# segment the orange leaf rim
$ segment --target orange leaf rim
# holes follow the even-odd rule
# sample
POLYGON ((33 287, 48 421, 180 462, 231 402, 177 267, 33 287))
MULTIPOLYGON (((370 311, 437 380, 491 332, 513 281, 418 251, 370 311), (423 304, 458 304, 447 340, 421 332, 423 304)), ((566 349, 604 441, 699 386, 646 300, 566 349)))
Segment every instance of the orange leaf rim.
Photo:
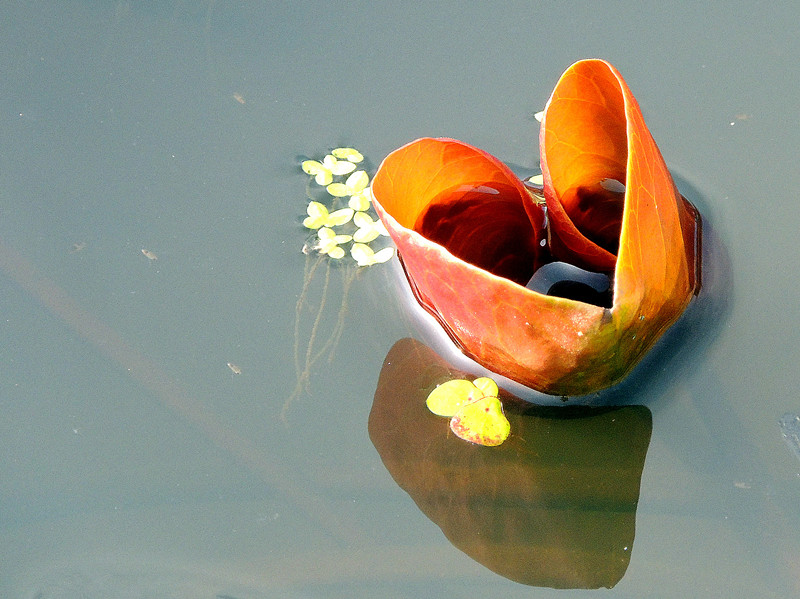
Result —
POLYGON ((420 304, 431 313, 461 350, 484 367, 539 391, 556 395, 584 395, 618 383, 683 312, 700 286, 700 216, 693 206, 680 195, 625 81, 613 66, 602 60, 583 60, 572 65, 560 78, 545 109, 539 139, 546 209, 500 160, 463 142, 450 139, 421 138, 393 152, 382 162, 372 184, 376 210, 394 240, 412 290, 420 304), (539 293, 523 286, 540 265, 555 259, 613 276, 613 302, 610 308, 539 293))

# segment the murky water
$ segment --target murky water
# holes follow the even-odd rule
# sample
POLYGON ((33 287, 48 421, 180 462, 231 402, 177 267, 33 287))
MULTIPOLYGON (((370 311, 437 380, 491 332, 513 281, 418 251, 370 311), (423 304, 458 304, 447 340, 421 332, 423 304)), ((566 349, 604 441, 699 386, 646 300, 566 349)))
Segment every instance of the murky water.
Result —
MULTIPOLYGON (((551 485, 539 491, 483 486, 485 503, 458 513, 495 518, 498 532, 514 501, 526 501, 524 536, 531 541, 538 530, 572 530, 573 545, 536 537, 537 559, 571 547, 589 547, 591 560, 618 555, 612 591, 572 590, 570 595, 780 597, 800 593, 800 475, 796 425, 782 415, 800 413, 797 372, 800 274, 780 265, 797 263, 796 158, 799 48, 796 9, 699 6, 558 7, 514 2, 486 8, 445 3, 393 7, 357 2, 336 8, 312 3, 73 3, 47 7, 5 3, 0 108, 0 287, 3 299, 0 355, 0 594, 4 597, 272 597, 565 596, 552 577, 512 577, 465 538, 453 541, 452 515, 430 495, 414 495, 371 440, 368 423, 384 359, 397 341, 412 336, 442 349, 408 308, 393 267, 315 269, 303 252, 307 178, 296 161, 342 145, 355 145, 374 166, 391 150, 423 134, 460 138, 526 170, 538 164, 536 111, 541 110, 560 73, 579 57, 603 57, 621 69, 683 193, 701 210, 718 244, 709 248, 709 296, 632 378, 604 399, 647 414, 652 426, 636 492, 610 505, 625 505, 619 555, 590 538, 578 543, 582 513, 552 515, 582 495, 551 485), (292 394, 305 363, 310 363, 301 393, 292 394), (531 517, 549 515, 548 528, 531 526, 531 517)), ((504 467, 558 481, 558 468, 575 468, 600 489, 604 464, 584 461, 603 453, 571 442, 563 457, 543 437, 518 445, 519 456, 498 458, 504 467), (518 457, 538 446, 539 462, 518 457)), ((538 434, 554 434, 559 425, 538 413, 538 434)), ((470 520, 468 530, 487 530, 484 522, 470 520)))

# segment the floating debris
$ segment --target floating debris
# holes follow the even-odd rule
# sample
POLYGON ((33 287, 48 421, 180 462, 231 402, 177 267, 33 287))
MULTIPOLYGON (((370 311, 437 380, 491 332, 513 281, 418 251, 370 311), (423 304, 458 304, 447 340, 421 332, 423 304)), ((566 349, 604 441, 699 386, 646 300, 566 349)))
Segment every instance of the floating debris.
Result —
POLYGON ((233 374, 237 375, 242 374, 242 371, 240 367, 235 364, 231 362, 227 362, 227 365, 232 372, 233 374))
POLYGON ((80 242, 74 243, 73 243, 70 250, 70 253, 77 253, 81 251, 87 247, 87 242, 83 241, 80 242))

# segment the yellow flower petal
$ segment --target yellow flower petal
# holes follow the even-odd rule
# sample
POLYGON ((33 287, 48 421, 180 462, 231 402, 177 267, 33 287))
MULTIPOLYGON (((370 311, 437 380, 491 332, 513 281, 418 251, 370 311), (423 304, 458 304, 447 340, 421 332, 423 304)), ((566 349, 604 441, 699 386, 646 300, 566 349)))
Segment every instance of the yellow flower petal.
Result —
POLYGON ((481 393, 473 383, 464 379, 455 379, 446 382, 436 387, 429 395, 426 400, 426 405, 431 412, 440 416, 450 417, 455 415, 463 406, 481 397, 481 393))
POLYGON ((357 163, 363 161, 363 155, 358 151, 353 148, 345 147, 332 150, 332 153, 336 158, 350 161, 352 163, 357 163))
POLYGON ((496 446, 502 444, 508 437, 510 433, 510 424, 503 412, 502 405, 497 397, 488 396, 467 404, 460 408, 452 418, 450 422, 450 428, 460 438, 475 444, 486 446, 496 446))

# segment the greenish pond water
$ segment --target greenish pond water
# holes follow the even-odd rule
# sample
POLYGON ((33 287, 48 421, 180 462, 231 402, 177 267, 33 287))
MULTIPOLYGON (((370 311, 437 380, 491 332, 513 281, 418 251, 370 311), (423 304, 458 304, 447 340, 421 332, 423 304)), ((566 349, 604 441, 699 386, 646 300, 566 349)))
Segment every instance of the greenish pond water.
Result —
MULTIPOLYGON (((785 597, 800 593, 800 463, 791 414, 799 414, 800 300, 796 158, 799 106, 797 8, 638 3, 558 5, 502 2, 489 8, 445 2, 420 5, 180 2, 3 3, 0 166, 0 596, 26 599, 147 596, 234 599, 273 597, 548 597, 610 595, 621 597, 785 597), (562 419, 539 407, 513 415, 527 436, 488 459, 447 450, 435 434, 405 448, 385 409, 380 381, 411 379, 382 367, 395 344, 412 336, 441 350, 412 312, 394 266, 318 269, 306 280, 316 257, 303 255, 306 180, 297 159, 352 144, 376 166, 389 151, 422 135, 462 139, 526 170, 538 165, 538 112, 564 68, 586 56, 606 58, 625 76, 683 193, 698 205, 719 243, 708 257, 716 295, 612 396, 627 427, 613 428, 614 412, 577 413, 562 419), (313 335, 312 363, 302 393, 292 395, 313 335)), ((407 426, 417 433, 437 424, 423 419, 407 426)))

